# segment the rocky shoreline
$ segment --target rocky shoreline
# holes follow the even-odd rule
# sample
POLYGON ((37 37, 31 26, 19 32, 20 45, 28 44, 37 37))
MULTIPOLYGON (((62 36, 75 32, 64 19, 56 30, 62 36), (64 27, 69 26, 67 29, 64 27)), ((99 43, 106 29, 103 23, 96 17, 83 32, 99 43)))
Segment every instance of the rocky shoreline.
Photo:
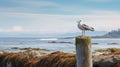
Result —
MULTIPOLYGON (((74 53, 66 53, 58 51, 57 52, 49 53, 41 52, 33 50, 28 50, 24 52, 13 53, 0 51, 0 67, 76 67, 76 54, 74 53)), ((101 50, 97 50, 96 52, 93 52, 93 67, 120 67, 120 53, 119 49, 113 48, 109 49, 111 48, 107 49, 101 50)))

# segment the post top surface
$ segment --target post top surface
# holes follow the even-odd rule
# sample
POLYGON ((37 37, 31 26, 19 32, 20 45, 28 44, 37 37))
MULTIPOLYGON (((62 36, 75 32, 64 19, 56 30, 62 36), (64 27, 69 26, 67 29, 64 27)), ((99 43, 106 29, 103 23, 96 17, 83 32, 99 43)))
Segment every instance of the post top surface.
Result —
POLYGON ((76 39, 76 45, 79 45, 77 44, 82 45, 90 45, 91 43, 91 37, 89 36, 77 36, 76 39))
POLYGON ((89 36, 77 36, 77 38, 84 38, 82 39, 87 38, 92 38, 89 36))

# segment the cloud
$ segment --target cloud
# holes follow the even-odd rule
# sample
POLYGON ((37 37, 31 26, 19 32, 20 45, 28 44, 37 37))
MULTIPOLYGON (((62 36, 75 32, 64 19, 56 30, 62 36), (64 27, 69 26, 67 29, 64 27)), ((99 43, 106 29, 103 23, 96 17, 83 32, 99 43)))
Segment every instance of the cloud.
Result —
POLYGON ((12 30, 10 31, 17 32, 22 32, 23 30, 24 29, 20 26, 13 26, 12 30))
POLYGON ((119 24, 120 20, 119 17, 120 19, 120 12, 112 11, 100 11, 96 10, 98 11, 93 11, 90 16, 89 14, 87 17, 88 18, 87 22, 90 22, 88 24, 92 25, 97 29, 95 30, 104 31, 109 31, 120 28, 120 22, 119 24))
POLYGON ((36 0, 9 0, 11 1, 7 0, 4 2, 8 2, 10 4, 6 4, 0 7, 0 12, 5 12, 3 11, 8 12, 20 12, 33 13, 43 13, 51 11, 53 11, 57 10, 58 6, 59 6, 58 3, 57 3, 50 1, 44 1, 38 0, 40 1, 36 0))
MULTIPOLYGON (((10 12, 11 13, 7 12, 1 12, 0 15, 4 17, 2 18, 8 18, 6 17, 14 18, 18 19, 16 22, 17 23, 19 19, 20 20, 22 21, 20 22, 24 25, 24 29, 23 26, 16 25, 11 28, 13 29, 9 29, 5 31, 5 30, 1 29, 0 30, 2 32, 6 32, 6 31, 11 32, 25 32, 40 33, 44 34, 45 33, 66 33, 73 32, 77 32, 80 30, 77 27, 77 23, 75 22, 79 20, 82 19, 84 23, 94 27, 96 31, 110 31, 114 29, 118 29, 120 26, 120 12, 112 11, 103 11, 95 10, 97 11, 93 11, 89 14, 77 15, 67 15, 51 14, 41 14, 25 13, 18 13, 12 12, 14 13, 10 12)), ((11 21, 8 21, 8 24, 10 24, 9 22, 11 21)))
POLYGON ((0 32, 3 33, 12 33, 10 32, 16 33, 20 33, 25 32, 25 31, 22 26, 14 26, 10 29, 11 28, 7 29, 0 29, 0 32))

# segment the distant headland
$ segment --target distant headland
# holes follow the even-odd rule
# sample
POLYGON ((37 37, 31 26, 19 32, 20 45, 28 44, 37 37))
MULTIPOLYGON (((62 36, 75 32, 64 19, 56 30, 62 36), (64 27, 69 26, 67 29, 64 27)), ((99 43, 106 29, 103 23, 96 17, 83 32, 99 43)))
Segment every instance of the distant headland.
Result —
POLYGON ((93 36, 93 38, 120 38, 120 28, 116 30, 113 30, 103 35, 99 36, 93 36))

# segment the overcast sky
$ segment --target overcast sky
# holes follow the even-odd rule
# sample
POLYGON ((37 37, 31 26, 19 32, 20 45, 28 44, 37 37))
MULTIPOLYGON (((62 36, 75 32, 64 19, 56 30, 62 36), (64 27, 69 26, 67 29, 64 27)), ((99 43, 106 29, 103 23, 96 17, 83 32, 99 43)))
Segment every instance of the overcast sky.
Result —
POLYGON ((24 33, 38 33, 42 34, 55 33, 67 33, 78 32, 79 30, 77 27, 77 23, 75 23, 81 19, 83 22, 84 23, 89 25, 95 28, 96 31, 108 31, 120 28, 120 0, 0 0, 0 33, 4 33, 8 34, 11 33, 19 33, 17 34, 24 33))

